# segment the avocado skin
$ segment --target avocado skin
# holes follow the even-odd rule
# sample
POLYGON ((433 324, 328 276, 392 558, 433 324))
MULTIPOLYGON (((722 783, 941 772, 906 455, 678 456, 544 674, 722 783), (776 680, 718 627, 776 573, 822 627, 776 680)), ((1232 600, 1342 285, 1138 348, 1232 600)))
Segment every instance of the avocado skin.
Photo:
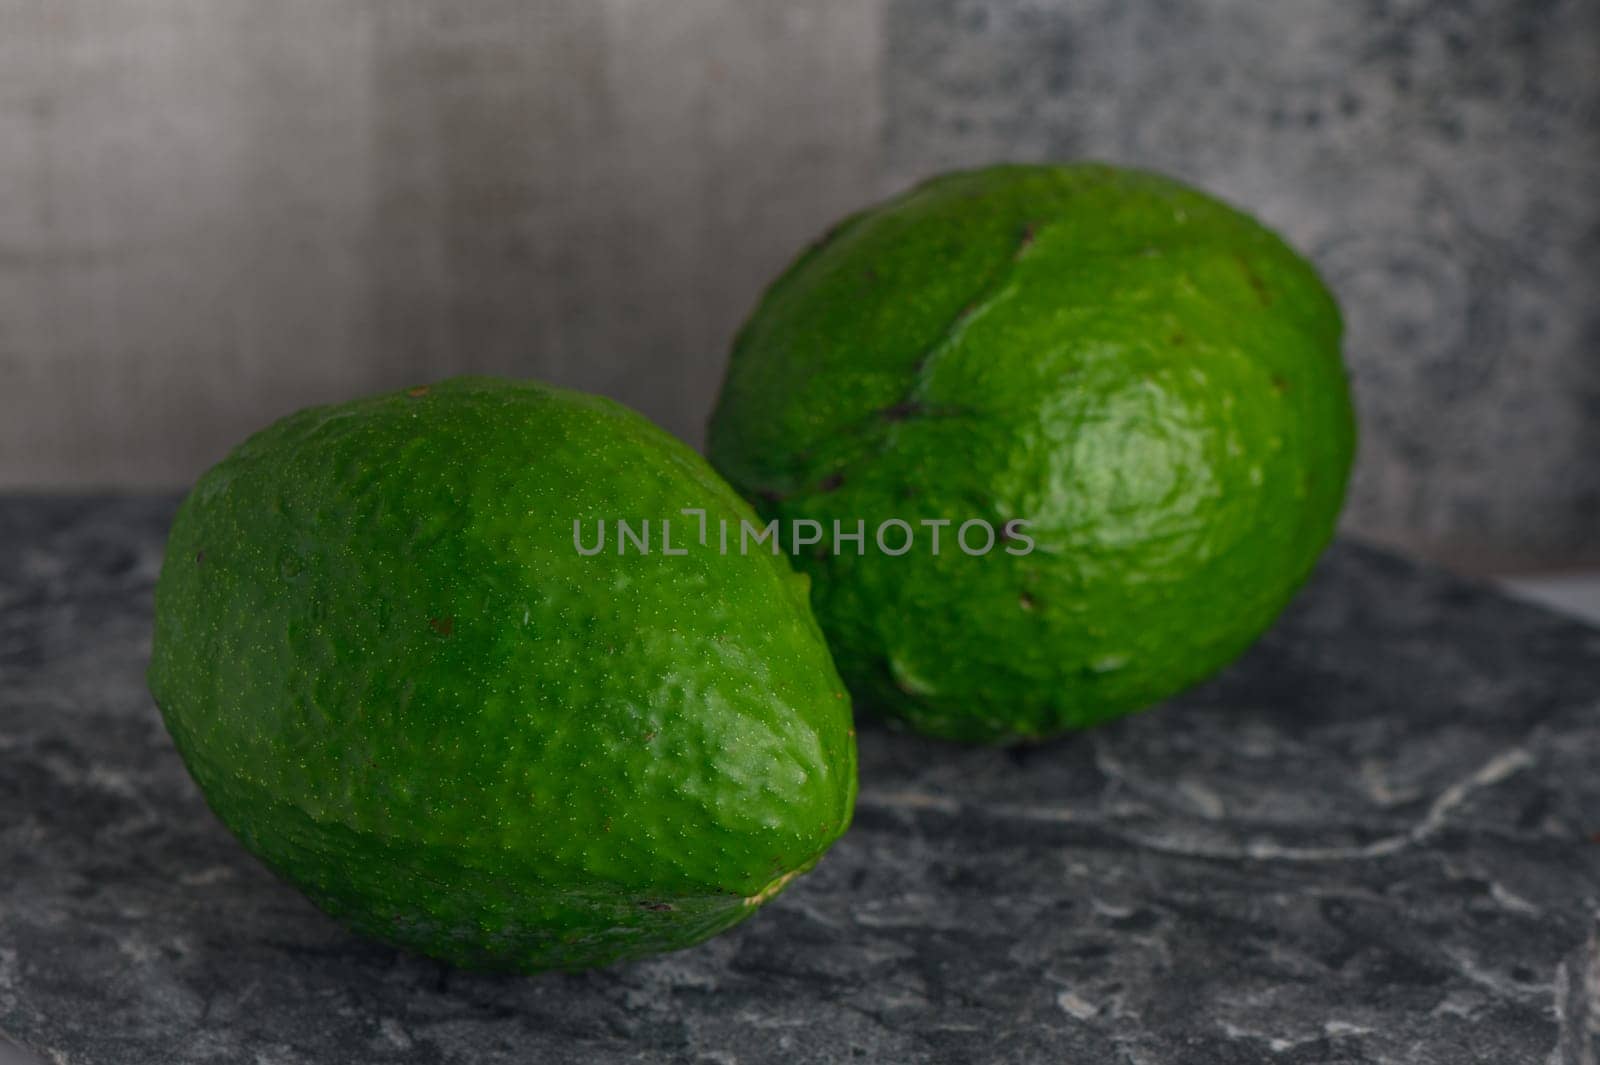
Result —
POLYGON ((252 437, 202 477, 176 516, 158 586, 150 687, 178 749, 213 810, 250 850, 329 913, 363 934, 463 966, 518 970, 577 969, 689 946, 740 921, 816 860, 848 828, 856 790, 856 756, 849 701, 807 605, 805 579, 770 554, 721 556, 696 544, 696 523, 679 509, 705 507, 709 521, 754 519, 749 509, 697 454, 632 412, 607 400, 532 383, 463 377, 426 387, 298 412, 252 437), (573 545, 575 518, 591 545, 597 521, 673 521, 674 551, 580 556, 573 545))
POLYGON ((1097 164, 1002 166, 943 175, 838 224, 773 284, 738 336, 708 437, 711 462, 767 517, 867 525, 867 550, 802 552, 795 562, 813 578, 813 605, 857 703, 933 736, 969 741, 1031 740, 1093 725, 1162 700, 1213 673, 1240 654, 1274 619, 1305 579, 1336 526, 1354 451, 1355 429, 1336 303, 1311 266, 1264 226, 1214 198, 1161 176, 1097 164), (958 523, 1031 520, 1032 554, 966 556, 951 543, 958 523), (876 551, 871 531, 891 517, 917 528, 920 546, 900 558, 876 551), (940 557, 931 556, 924 520, 950 519, 940 557))

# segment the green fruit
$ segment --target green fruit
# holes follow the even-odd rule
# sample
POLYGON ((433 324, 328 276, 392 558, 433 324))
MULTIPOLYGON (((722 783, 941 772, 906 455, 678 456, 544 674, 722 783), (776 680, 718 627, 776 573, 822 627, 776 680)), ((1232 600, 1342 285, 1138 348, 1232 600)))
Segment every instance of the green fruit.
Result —
POLYGON ((860 699, 932 735, 968 740, 1038 737, 1103 721, 1174 694, 1235 658, 1283 608, 1333 533, 1355 442, 1337 306, 1311 267, 1265 227, 1206 195, 1155 175, 1098 166, 1007 166, 940 177, 840 224, 775 282, 739 336, 709 437, 712 463, 768 516, 854 530, 865 520, 865 551, 849 541, 797 559, 813 578, 813 603, 842 674, 860 699), (958 524, 972 520, 1033 523, 987 553, 969 557, 953 543, 958 524), (891 517, 907 521, 918 536, 912 551, 891 558, 874 543, 874 529, 891 517), (937 557, 929 544, 936 519, 950 519, 937 557))
POLYGON ((855 793, 855 750, 849 703, 806 603, 806 580, 772 555, 722 555, 696 543, 696 522, 679 508, 704 508, 712 522, 754 517, 697 454, 614 402, 527 383, 464 379, 294 414, 253 437, 202 478, 177 515, 156 595, 156 626, 150 684, 179 750, 216 813, 256 855, 357 931, 462 965, 519 969, 580 968, 690 945, 738 922, 817 860, 848 826, 855 793), (578 554, 573 522, 591 548, 600 521, 650 522, 653 552, 578 554), (671 520, 672 551, 661 553, 661 520, 671 520))

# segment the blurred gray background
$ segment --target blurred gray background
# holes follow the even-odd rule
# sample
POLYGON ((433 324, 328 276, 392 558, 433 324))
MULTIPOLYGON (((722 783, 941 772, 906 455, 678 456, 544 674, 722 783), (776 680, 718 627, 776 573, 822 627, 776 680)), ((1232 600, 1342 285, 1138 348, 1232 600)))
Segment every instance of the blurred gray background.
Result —
POLYGON ((1318 263, 1343 300, 1364 436, 1346 527, 1469 569, 1520 570, 1600 564, 1600 1, 1586 0, 277 0, 0 0, 0 488, 181 487, 247 432, 296 407, 463 372, 527 375, 614 395, 698 445, 734 329, 782 264, 832 219, 941 169, 1003 159, 1094 158, 1161 169, 1204 185, 1274 224, 1318 263))

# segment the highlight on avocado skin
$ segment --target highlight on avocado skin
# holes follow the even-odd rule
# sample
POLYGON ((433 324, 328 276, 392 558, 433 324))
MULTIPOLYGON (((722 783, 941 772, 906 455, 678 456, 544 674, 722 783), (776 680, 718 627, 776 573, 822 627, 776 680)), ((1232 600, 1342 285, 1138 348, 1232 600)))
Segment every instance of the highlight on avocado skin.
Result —
POLYGON ((736 524, 755 515, 696 453, 613 401, 525 382, 465 378, 294 414, 248 440, 201 479, 178 512, 158 586, 150 685, 179 750, 214 811, 254 853, 337 918, 367 935, 461 965, 519 970, 587 967, 691 945, 743 920, 816 862, 849 825, 857 786, 852 708, 807 605, 805 579, 775 555, 575 556, 571 522, 622 514, 657 521, 692 505, 736 524))
POLYGON ((711 461, 769 520, 815 522, 986 518, 994 528, 1023 518, 1036 545, 1029 554, 797 552, 839 668, 861 705, 933 735, 970 742, 1038 738, 1108 720, 1178 693, 1233 660, 1266 628, 1305 579, 1336 525, 1353 454, 1355 431, 1336 303, 1311 266, 1261 223, 1201 192, 1151 173, 1090 164, 998 167, 944 175, 845 220, 798 258, 769 290, 738 336, 708 437, 711 461))

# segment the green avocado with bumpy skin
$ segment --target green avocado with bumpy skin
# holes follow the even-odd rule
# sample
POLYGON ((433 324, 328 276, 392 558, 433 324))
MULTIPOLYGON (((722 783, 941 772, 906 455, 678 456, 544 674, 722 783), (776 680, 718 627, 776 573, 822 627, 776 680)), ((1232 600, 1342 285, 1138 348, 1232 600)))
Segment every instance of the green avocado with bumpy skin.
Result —
POLYGON ((1265 629, 1303 581, 1335 528, 1355 445, 1338 307, 1312 267, 1257 221, 1198 191, 1154 174, 1089 164, 998 167, 945 175, 842 222, 777 279, 739 335, 710 429, 711 462, 787 534, 798 520, 820 522, 823 543, 795 557, 813 579, 813 607, 857 700, 935 736, 974 741, 1037 738, 1098 723, 1171 696, 1229 663, 1265 629))
POLYGON ((857 783, 851 706, 807 603, 806 579, 771 554, 724 554, 701 543, 695 508, 736 525, 754 514, 697 454, 632 412, 608 400, 521 381, 459 379, 295 414, 254 436, 202 477, 177 514, 158 586, 150 686, 178 748, 214 811, 257 856, 358 932, 464 966, 510 969, 582 968, 689 946, 737 923, 815 863, 849 825, 857 783), (633 532, 619 553, 617 521, 633 532))

